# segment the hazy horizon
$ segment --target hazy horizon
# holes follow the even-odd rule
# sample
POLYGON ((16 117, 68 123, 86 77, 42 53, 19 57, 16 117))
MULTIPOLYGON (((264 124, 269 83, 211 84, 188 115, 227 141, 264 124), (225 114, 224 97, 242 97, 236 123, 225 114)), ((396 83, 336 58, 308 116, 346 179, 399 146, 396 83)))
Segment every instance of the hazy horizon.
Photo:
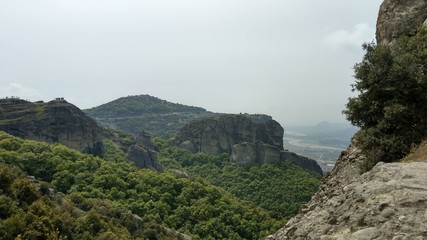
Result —
POLYGON ((362 43, 373 41, 377 15, 381 0, 352 0, 348 1, 330 0, 322 2, 311 0, 288 1, 270 0, 236 0, 232 1, 186 0, 179 1, 163 0, 124 0, 58 1, 44 0, 36 1, 19 0, 15 1, 0 1, 0 96, 16 96, 33 101, 48 100, 61 97, 83 109, 97 106, 124 96, 146 94, 172 102, 201 107, 213 112, 232 113, 262 113, 270 115, 282 124, 291 125, 313 125, 323 121, 342 123, 346 120, 341 113, 347 100, 352 94, 350 85, 354 80, 352 66, 363 58, 362 43))

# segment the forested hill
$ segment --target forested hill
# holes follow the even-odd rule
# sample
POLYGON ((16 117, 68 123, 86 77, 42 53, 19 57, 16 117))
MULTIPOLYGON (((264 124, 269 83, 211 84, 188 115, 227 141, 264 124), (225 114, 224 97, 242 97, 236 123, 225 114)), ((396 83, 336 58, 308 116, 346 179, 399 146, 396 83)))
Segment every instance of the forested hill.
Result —
POLYGON ((189 106, 177 103, 173 103, 148 95, 137 95, 131 96, 123 97, 90 109, 85 110, 86 113, 94 117, 99 118, 133 117, 140 116, 144 114, 168 114, 179 113, 206 113, 207 111, 201 107, 197 107, 189 106))
POLYGON ((17 138, 0 131, 0 239, 184 239, 182 235, 177 234, 174 230, 187 234, 194 239, 260 239, 277 230, 284 222, 281 217, 275 217, 263 209, 240 199, 200 178, 186 178, 170 172, 161 173, 137 167, 125 159, 125 153, 110 142, 105 143, 106 152, 102 158, 78 152, 59 144, 50 144, 17 138))
MULTIPOLYGON (((200 118, 204 118, 222 114, 223 113, 214 113, 200 107, 190 106, 177 103, 173 103, 148 95, 136 95, 119 98, 115 100, 90 109, 82 110, 88 115, 96 119, 100 124, 126 131, 135 135, 143 130, 149 133, 153 137, 171 138, 183 127, 192 120, 200 118)), ((260 122, 264 122, 272 119, 272 117, 264 114, 246 114, 253 121, 260 122)))
POLYGON ((83 110, 86 114, 96 119, 100 124, 126 131, 136 135, 142 130, 149 132, 154 137, 158 137, 169 138, 173 137, 175 133, 187 123, 193 119, 212 116, 216 114, 199 107, 188 106, 183 104, 173 103, 148 95, 131 96, 123 97, 102 105, 89 109, 83 110))

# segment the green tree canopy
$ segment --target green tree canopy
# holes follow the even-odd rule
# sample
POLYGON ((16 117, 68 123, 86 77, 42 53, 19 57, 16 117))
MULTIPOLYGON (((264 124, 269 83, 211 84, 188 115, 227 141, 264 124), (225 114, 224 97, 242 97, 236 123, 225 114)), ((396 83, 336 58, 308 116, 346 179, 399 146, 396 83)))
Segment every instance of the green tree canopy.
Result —
POLYGON ((411 37, 407 36, 401 38, 393 44, 389 45, 364 44, 363 47, 366 53, 361 63, 355 64, 355 74, 356 82, 352 86, 354 91, 358 92, 358 96, 350 98, 345 111, 348 120, 362 128, 356 139, 357 144, 369 158, 362 167, 365 171, 370 169, 379 161, 389 162, 396 161, 406 155, 414 144, 419 144, 426 134, 427 126, 426 122, 427 112, 427 30, 421 27, 417 34, 411 37))

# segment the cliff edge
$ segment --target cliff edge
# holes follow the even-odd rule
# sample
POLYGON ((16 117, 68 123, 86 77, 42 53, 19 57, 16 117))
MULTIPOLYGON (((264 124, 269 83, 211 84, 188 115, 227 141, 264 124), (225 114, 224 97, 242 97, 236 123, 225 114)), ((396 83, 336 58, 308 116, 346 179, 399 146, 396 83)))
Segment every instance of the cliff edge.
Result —
POLYGON ((86 116, 80 109, 61 98, 45 103, 40 101, 34 103, 17 98, 0 99, 0 130, 22 138, 51 143, 60 143, 79 151, 100 156, 103 154, 103 141, 102 130, 92 118, 86 116))
MULTIPOLYGON (((286 225, 274 234, 267 237, 267 239, 297 239, 312 240, 316 239, 329 240, 347 239, 366 240, 370 239, 381 240, 403 240, 410 239, 423 240, 427 239, 427 157, 425 149, 417 153, 416 157, 419 162, 384 163, 380 162, 369 171, 361 175, 359 167, 373 156, 364 156, 353 141, 347 150, 342 153, 331 173, 326 176, 318 191, 307 205, 302 206, 298 215, 288 221, 286 225)), ((426 23, 427 13, 427 0, 386 0, 382 3, 379 13, 377 25, 377 44, 387 44, 392 43, 402 36, 410 36, 416 33, 420 25, 426 23)), ((401 78, 402 82, 406 78, 401 78)))

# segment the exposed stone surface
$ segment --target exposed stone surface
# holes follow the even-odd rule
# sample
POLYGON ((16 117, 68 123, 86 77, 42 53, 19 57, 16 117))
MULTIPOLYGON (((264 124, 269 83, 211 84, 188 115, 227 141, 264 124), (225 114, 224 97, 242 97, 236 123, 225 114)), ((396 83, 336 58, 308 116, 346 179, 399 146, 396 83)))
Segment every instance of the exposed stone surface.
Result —
POLYGON ((427 179, 425 175, 427 171, 427 162, 399 163, 387 164, 379 163, 370 171, 362 175, 358 173, 357 165, 364 159, 358 149, 352 145, 341 157, 332 173, 326 177, 320 189, 309 203, 300 209, 300 213, 275 234, 266 239, 374 239, 378 240, 395 239, 427 239, 427 179))
POLYGON ((245 142, 252 142, 259 141, 282 150, 283 148, 283 129, 278 122, 271 120, 263 122, 256 122, 244 115, 239 115, 225 114, 220 116, 216 117, 193 120, 181 129, 176 138, 176 144, 193 152, 202 152, 210 154, 227 153, 231 154, 234 145, 245 142))
POLYGON ((275 163, 280 161, 280 150, 277 148, 259 141, 254 142, 246 142, 234 145, 232 151, 230 160, 238 164, 254 164, 275 163))
POLYGON ((0 130, 1 130, 18 137, 51 143, 60 143, 77 150, 96 155, 103 155, 102 130, 92 118, 88 117, 78 108, 62 99, 58 99, 47 103, 40 102, 34 103, 19 99, 13 98, 7 99, 0 99, 0 130))
POLYGON ((147 168, 162 172, 163 170, 157 158, 157 153, 158 149, 156 147, 152 142, 149 134, 143 131, 139 133, 136 139, 136 143, 130 146, 127 152, 126 158, 136 164, 136 166, 143 168, 147 168))
POLYGON ((318 174, 323 175, 323 170, 315 160, 302 156, 301 156, 289 151, 281 151, 280 154, 280 159, 283 160, 288 160, 295 164, 303 169, 318 173, 318 174))
POLYGON ((230 161, 240 164, 253 164, 276 163, 280 161, 289 160, 295 164, 306 170, 313 171, 323 175, 322 169, 319 166, 316 161, 283 150, 283 128, 275 121, 262 115, 234 115, 228 114, 217 117, 194 120, 183 128, 176 137, 175 144, 194 153, 198 152, 202 152, 210 154, 227 153, 231 154, 230 161))
POLYGON ((413 35, 416 31, 427 19, 427 0, 385 0, 380 7, 379 14, 377 21, 376 35, 377 43, 383 44, 392 42, 399 37, 403 35, 413 35))

